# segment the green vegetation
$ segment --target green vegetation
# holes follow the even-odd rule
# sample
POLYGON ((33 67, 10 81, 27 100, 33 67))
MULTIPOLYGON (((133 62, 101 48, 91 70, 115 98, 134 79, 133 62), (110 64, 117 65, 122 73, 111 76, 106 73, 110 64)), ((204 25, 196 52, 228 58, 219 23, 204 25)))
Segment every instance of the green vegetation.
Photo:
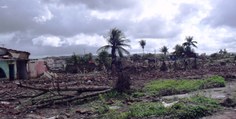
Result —
MULTIPOLYGON (((125 93, 119 93, 115 91, 110 92, 106 94, 100 95, 100 102, 95 103, 96 110, 99 115, 99 118, 110 119, 124 119, 133 118, 156 117, 167 118, 190 119, 197 119, 206 116, 211 115, 217 111, 221 109, 221 107, 218 101, 214 99, 205 97, 198 94, 188 98, 184 98, 180 99, 171 106, 165 107, 162 101, 152 102, 134 101, 133 98, 138 98, 142 97, 147 94, 159 94, 159 96, 166 95, 175 94, 193 91, 201 89, 224 86, 225 84, 224 78, 219 76, 213 76, 208 78, 200 80, 164 80, 154 81, 147 84, 142 91, 137 91, 129 95, 125 93), (110 108, 112 107, 119 107, 116 109, 110 108)), ((169 100, 164 102, 167 103, 170 101, 169 105, 170 104, 175 101, 169 100)))
POLYGON ((178 94, 185 93, 198 90, 201 89, 203 89, 215 87, 221 87, 225 86, 225 81, 223 77, 217 76, 213 76, 211 77, 206 79, 200 80, 165 80, 161 80, 153 81, 149 83, 144 87, 144 91, 146 92, 150 92, 152 94, 157 94, 161 96, 166 95, 178 94))
POLYGON ((162 116, 166 114, 167 110, 167 108, 165 108, 162 104, 158 102, 159 103, 149 102, 139 102, 141 103, 132 104, 134 105, 130 106, 129 111, 129 116, 132 117, 145 117, 153 115, 158 116, 162 116))
POLYGON ((102 70, 103 66, 107 69, 110 67, 111 61, 110 56, 109 58, 109 53, 107 51, 103 50, 102 51, 98 53, 98 56, 96 60, 99 65, 99 66, 102 70))
POLYGON ((188 99, 184 99, 182 100, 183 102, 178 103, 174 105, 170 108, 169 109, 167 113, 173 118, 184 119, 188 118, 189 119, 193 119, 200 118, 205 116, 210 115, 216 111, 220 109, 220 107, 219 103, 215 100, 201 96, 195 96, 193 97, 188 99), (184 102, 185 101, 187 102, 184 102))
POLYGON ((149 117, 151 116, 158 117, 179 118, 177 119, 195 119, 203 117, 212 114, 221 108, 219 104, 216 100, 197 95, 192 97, 182 99, 177 103, 170 107, 164 107, 162 103, 160 102, 137 102, 128 107, 129 108, 125 111, 115 110, 110 110, 101 117, 101 118, 118 119, 138 118, 149 117))

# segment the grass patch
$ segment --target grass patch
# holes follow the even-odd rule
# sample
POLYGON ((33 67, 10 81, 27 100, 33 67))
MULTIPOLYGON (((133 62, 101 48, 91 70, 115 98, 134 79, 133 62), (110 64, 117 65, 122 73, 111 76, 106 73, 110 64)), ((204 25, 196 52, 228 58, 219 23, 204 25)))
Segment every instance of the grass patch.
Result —
POLYGON ((168 95, 177 94, 185 93, 198 90, 201 89, 211 88, 216 87, 221 87, 225 86, 225 81, 223 77, 219 76, 213 76, 206 79, 198 80, 162 80, 153 81, 149 83, 144 87, 144 91, 153 94, 153 93, 162 96, 168 95))
POLYGON ((211 115, 215 112, 220 109, 220 105, 218 101, 214 99, 209 98, 202 96, 194 96, 190 98, 186 98, 182 100, 178 103, 172 106, 168 111, 168 115, 173 118, 186 119, 193 119, 200 118, 206 116, 211 115))
POLYGON ((142 103, 144 102, 134 104, 129 108, 129 112, 127 117, 131 118, 132 117, 139 118, 152 116, 159 117, 166 117, 182 119, 194 119, 199 118, 213 114, 216 111, 220 109, 220 105, 219 104, 216 100, 209 98, 201 96, 193 96, 195 97, 181 99, 178 103, 174 104, 172 107, 166 108, 159 102, 153 103, 155 102, 148 102, 142 103))
POLYGON ((161 116, 165 114, 167 111, 167 109, 160 103, 147 102, 143 103, 144 102, 140 103, 137 103, 133 105, 129 108, 129 116, 132 117, 145 117, 153 115, 157 116, 161 116))

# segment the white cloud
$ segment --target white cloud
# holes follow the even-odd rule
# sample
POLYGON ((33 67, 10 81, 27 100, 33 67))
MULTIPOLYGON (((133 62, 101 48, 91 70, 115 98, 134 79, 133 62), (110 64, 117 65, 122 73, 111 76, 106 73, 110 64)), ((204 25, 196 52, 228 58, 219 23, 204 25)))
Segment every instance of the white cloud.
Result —
POLYGON ((36 17, 32 18, 38 23, 43 23, 52 19, 54 16, 48 8, 49 7, 45 7, 44 11, 43 11, 42 15, 40 15, 36 17))
POLYGON ((66 44, 69 45, 86 45, 91 46, 98 47, 102 46, 106 44, 106 41, 103 36, 100 36, 96 34, 91 35, 87 35, 82 33, 83 34, 79 34, 72 37, 66 38, 65 39, 66 44))
POLYGON ((0 8, 5 9, 9 7, 6 5, 2 5, 4 6, 0 6, 0 8))
POLYGON ((63 45, 64 43, 65 42, 58 37, 56 36, 39 36, 39 37, 32 39, 33 44, 36 45, 46 46, 59 47, 63 45))

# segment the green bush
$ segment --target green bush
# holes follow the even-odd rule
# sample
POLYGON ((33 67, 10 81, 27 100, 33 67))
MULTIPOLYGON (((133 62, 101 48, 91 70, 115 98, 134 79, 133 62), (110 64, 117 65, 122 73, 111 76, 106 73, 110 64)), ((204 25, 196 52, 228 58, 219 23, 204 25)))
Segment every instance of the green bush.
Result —
POLYGON ((219 76, 213 76, 208 78, 204 81, 203 82, 201 86, 201 88, 207 88, 220 87, 224 87, 225 85, 225 81, 223 77, 219 76))
POLYGON ((109 107, 106 103, 106 101, 103 95, 99 95, 99 98, 101 102, 100 103, 97 107, 97 111, 99 114, 103 114, 109 111, 109 107))
POLYGON ((119 119, 138 118, 151 117, 149 116, 160 117, 176 118, 181 119, 196 119, 213 114, 215 112, 220 109, 220 105, 217 100, 198 95, 192 96, 194 97, 180 99, 177 103, 170 107, 164 107, 164 105, 160 102, 137 102, 129 106, 128 109, 122 110, 124 109, 118 110, 110 110, 105 113, 104 112, 100 118, 119 119))
POLYGON ((110 110, 110 111, 101 117, 98 118, 107 119, 128 119, 129 113, 130 112, 118 112, 114 110, 110 110))
POLYGON ((210 115, 216 111, 219 110, 220 106, 218 102, 216 100, 202 96, 194 96, 190 98, 186 98, 182 100, 183 101, 174 105, 170 108, 168 113, 172 118, 187 119, 194 119, 199 118, 210 115))
POLYGON ((196 90, 209 88, 216 87, 221 87, 225 86, 225 81, 223 77, 217 76, 213 76, 206 79, 190 80, 184 79, 186 80, 159 80, 153 81, 149 83, 144 87, 144 91, 148 92, 152 94, 157 94, 161 96, 176 94, 187 93, 187 92, 196 91, 196 90))
POLYGON ((201 105, 195 105, 197 106, 183 104, 179 103, 180 104, 175 104, 174 106, 170 108, 169 113, 172 118, 185 119, 194 119, 202 117, 209 115, 211 114, 209 113, 208 112, 208 111, 206 107, 201 105))
POLYGON ((146 102, 148 103, 137 103, 133 105, 129 108, 129 113, 130 111, 129 116, 132 117, 145 117, 153 115, 158 116, 164 115, 166 111, 166 108, 160 103, 152 103, 148 102, 150 103, 146 102))

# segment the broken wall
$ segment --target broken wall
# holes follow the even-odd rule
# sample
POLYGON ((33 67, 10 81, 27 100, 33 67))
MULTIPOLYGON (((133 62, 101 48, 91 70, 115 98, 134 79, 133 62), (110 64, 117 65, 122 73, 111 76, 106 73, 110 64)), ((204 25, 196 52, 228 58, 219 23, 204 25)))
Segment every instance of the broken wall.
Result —
POLYGON ((17 76, 16 62, 15 61, 5 60, 0 60, 0 67, 4 72, 6 77, 4 78, 0 78, 3 79, 11 79, 9 78, 14 77, 14 80, 17 76), (10 65, 14 66, 13 67, 13 69, 10 69, 10 65), (11 77, 10 75, 11 73, 11 77))
POLYGON ((30 61, 29 64, 29 68, 30 76, 31 78, 35 78, 40 76, 45 72, 49 70, 47 68, 44 61, 42 60, 36 60, 34 61, 30 61))

